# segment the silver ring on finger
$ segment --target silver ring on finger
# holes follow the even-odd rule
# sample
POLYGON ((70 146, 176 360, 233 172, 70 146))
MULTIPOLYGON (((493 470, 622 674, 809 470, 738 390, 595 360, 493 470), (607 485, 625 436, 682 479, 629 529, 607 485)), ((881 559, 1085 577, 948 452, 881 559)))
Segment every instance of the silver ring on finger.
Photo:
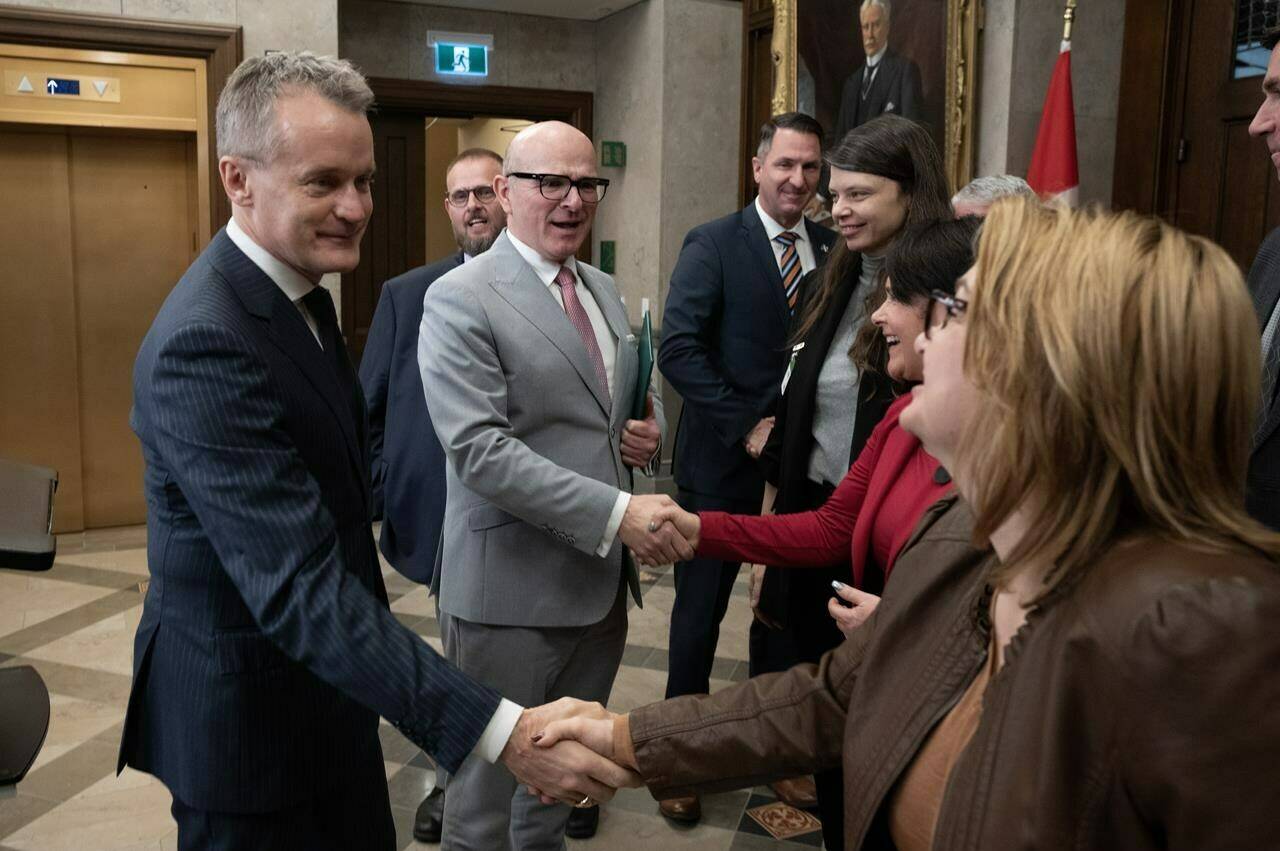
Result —
POLYGON ((580 801, 573 805, 576 808, 589 808, 595 806, 595 803, 589 795, 585 795, 580 801))

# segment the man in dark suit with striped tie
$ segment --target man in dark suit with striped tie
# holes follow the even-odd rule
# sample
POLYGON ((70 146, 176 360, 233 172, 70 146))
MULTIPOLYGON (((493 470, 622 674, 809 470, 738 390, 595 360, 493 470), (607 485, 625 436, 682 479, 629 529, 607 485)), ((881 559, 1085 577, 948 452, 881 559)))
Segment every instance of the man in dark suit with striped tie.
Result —
MULTIPOLYGON (((660 371, 684 400, 674 451, 674 475, 684 509, 755 513, 760 509, 764 480, 756 461, 768 437, 786 363, 787 331, 801 276, 822 263, 834 237, 833 232, 804 220, 803 211, 816 190, 821 164, 822 126, 801 112, 776 116, 763 125, 753 168, 759 196, 746 208, 693 229, 686 237, 670 282, 658 359, 660 371)), ((667 697, 707 692, 720 627, 740 563, 696 559, 675 566, 676 595, 670 629, 667 697)), ((679 821, 696 821, 701 815, 697 798, 663 801, 662 813, 679 821)))
POLYGON ((145 338, 135 365, 132 425, 143 446, 148 513, 148 564, 151 578, 135 642, 133 679, 119 762, 158 776, 172 793, 180 849, 395 849, 378 727, 380 715, 451 771, 470 754, 506 764, 520 779, 566 800, 606 797, 623 778, 615 767, 579 748, 548 761, 532 757, 530 738, 546 721, 462 674, 391 615, 369 526, 369 483, 364 399, 340 334, 331 297, 318 284, 323 274, 354 269, 372 205, 373 141, 366 114, 374 98, 362 76, 343 60, 284 53, 248 59, 228 79, 217 108, 218 167, 234 216, 177 283, 145 338))

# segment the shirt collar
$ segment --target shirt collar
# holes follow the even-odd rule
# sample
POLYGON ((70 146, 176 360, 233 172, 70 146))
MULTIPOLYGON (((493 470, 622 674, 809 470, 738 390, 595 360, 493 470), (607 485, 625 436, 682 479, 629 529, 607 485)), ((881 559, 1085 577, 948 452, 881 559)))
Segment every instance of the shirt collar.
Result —
MULTIPOLYGON (((757 194, 755 201, 756 211, 760 217, 770 243, 780 234, 788 230, 766 213, 757 194)), ((790 230, 797 234, 797 243, 809 241, 803 215, 798 223, 790 230)))
POLYGON ((866 57, 866 64, 869 69, 873 69, 876 68, 883 58, 887 49, 887 45, 881 48, 876 54, 866 57))
POLYGON ((574 257, 569 257, 562 263, 542 257, 537 251, 520 240, 508 229, 506 233, 509 240, 520 255, 532 268, 539 280, 549 287, 553 284, 562 266, 567 268, 578 278, 576 263, 574 257))
POLYGON ((226 234, 238 248, 277 285, 291 302, 298 302, 317 286, 296 270, 281 261, 254 241, 232 217, 226 227, 226 234))

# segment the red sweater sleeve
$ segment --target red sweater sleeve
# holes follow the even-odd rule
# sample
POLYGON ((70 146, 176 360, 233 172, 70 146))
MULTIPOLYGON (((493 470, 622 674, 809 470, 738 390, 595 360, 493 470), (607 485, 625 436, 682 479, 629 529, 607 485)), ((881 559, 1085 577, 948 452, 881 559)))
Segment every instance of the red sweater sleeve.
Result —
POLYGON ((736 515, 715 511, 699 512, 702 523, 697 555, 701 557, 799 567, 822 567, 847 561, 850 557, 854 526, 867 493, 868 484, 887 435, 897 424, 897 415, 885 417, 876 427, 852 467, 823 506, 811 511, 779 515, 736 515))

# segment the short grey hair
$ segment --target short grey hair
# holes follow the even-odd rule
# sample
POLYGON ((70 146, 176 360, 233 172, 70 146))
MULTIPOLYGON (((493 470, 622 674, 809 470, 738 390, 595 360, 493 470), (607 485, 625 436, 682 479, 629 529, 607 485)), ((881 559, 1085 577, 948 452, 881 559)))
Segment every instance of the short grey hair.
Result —
POLYGON ((349 61, 306 52, 280 52, 247 59, 238 66, 229 78, 219 98, 216 111, 216 136, 218 156, 239 156, 263 163, 270 162, 279 142, 275 118, 275 102, 284 95, 313 92, 352 113, 367 114, 373 106, 374 95, 363 75, 349 61))
POLYGON ((1013 175, 1004 174, 976 178, 956 193, 952 199, 953 206, 963 203, 978 205, 990 205, 1000 198, 1020 196, 1036 197, 1036 193, 1024 179, 1013 175))
POLYGON ((867 9, 871 7, 878 7, 883 8, 885 20, 889 21, 891 17, 891 7, 890 0, 863 0, 860 7, 859 14, 867 9))

